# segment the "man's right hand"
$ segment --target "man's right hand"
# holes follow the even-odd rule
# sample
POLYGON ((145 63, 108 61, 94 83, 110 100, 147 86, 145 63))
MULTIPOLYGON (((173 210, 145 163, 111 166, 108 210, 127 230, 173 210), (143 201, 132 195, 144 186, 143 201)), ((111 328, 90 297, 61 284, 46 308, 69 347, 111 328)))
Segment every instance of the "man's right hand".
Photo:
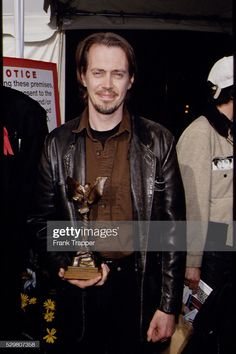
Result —
POLYGON ((196 291, 199 285, 201 271, 199 267, 188 267, 186 268, 185 277, 185 284, 192 290, 196 291))
POLYGON ((80 280, 72 279, 74 280, 64 279, 65 269, 61 268, 60 267, 59 272, 58 274, 60 278, 69 282, 69 283, 74 285, 82 289, 92 286, 100 286, 104 284, 107 279, 108 275, 110 270, 106 264, 102 264, 101 266, 102 272, 98 277, 92 279, 86 280, 80 280))

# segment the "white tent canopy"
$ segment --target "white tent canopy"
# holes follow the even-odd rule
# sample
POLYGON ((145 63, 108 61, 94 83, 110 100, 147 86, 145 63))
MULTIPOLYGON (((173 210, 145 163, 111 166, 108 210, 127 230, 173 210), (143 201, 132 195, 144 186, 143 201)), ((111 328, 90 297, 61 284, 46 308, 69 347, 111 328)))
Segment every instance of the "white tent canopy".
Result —
POLYGON ((24 45, 22 56, 29 59, 34 59, 54 62, 57 61, 59 41, 58 30, 50 26, 50 14, 45 12, 43 9, 44 0, 3 0, 3 52, 4 56, 20 56, 17 52, 17 41, 21 41, 24 45))
POLYGON ((64 36, 64 32, 52 27, 50 24, 50 12, 46 13, 43 9, 44 4, 44 0, 3 0, 2 6, 3 10, 3 57, 22 57, 27 59, 38 60, 48 62, 57 63, 60 98, 61 114, 63 122, 64 110, 64 49, 65 45, 64 36))

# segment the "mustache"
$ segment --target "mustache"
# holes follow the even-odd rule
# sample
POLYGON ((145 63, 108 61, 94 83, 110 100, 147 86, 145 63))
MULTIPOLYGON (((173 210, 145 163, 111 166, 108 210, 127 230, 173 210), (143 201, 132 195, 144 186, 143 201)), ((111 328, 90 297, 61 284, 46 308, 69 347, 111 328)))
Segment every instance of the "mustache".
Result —
POLYGON ((115 91, 111 88, 107 88, 109 89, 101 89, 97 91, 97 94, 110 94, 117 95, 116 91, 115 91))

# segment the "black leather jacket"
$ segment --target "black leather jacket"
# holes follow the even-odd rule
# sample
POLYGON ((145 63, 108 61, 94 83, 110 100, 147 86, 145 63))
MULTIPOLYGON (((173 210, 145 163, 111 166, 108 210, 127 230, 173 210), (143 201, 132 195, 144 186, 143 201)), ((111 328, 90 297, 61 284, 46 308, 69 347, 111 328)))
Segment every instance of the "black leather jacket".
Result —
MULTIPOLYGON (((174 246, 177 238, 177 228, 175 221, 185 220, 185 198, 176 155, 174 140, 170 132, 158 124, 141 117, 132 117, 132 136, 130 150, 131 187, 134 215, 134 220, 158 220, 162 219, 171 221, 165 236, 169 243, 174 246)), ((37 234, 41 248, 46 220, 73 220, 75 213, 73 204, 68 200, 65 181, 68 175, 85 184, 85 141, 83 133, 77 131, 80 118, 76 118, 51 132, 46 139, 45 146, 40 166, 39 191, 37 198, 37 213, 33 220, 33 224, 41 225, 37 234)), ((141 269, 141 277, 140 284, 142 304, 145 299, 144 289, 153 296, 155 287, 160 289, 160 300, 154 296, 154 309, 158 308, 167 313, 176 313, 180 310, 185 266, 185 252, 164 252, 161 257, 153 252, 144 252, 147 248, 148 236, 146 232, 140 232, 139 237, 140 246, 143 251, 139 253, 141 269), (156 273, 160 273, 157 278, 161 280, 161 284, 155 285, 153 289, 148 285, 149 279, 152 283, 156 273)), ((47 253, 55 270, 60 266, 68 264, 70 255, 60 253, 47 253)), ((185 239, 185 234, 181 233, 178 237, 185 239)))

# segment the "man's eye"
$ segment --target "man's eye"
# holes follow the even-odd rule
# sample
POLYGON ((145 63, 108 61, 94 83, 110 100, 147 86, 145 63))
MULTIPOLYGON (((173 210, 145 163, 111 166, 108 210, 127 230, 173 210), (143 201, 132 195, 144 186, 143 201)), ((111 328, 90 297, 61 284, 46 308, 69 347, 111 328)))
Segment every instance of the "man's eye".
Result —
POLYGON ((94 71, 93 74, 95 77, 99 77, 102 76, 102 72, 100 71, 94 71))
POLYGON ((115 74, 114 72, 114 76, 117 78, 123 78, 124 74, 120 72, 116 72, 115 74))

